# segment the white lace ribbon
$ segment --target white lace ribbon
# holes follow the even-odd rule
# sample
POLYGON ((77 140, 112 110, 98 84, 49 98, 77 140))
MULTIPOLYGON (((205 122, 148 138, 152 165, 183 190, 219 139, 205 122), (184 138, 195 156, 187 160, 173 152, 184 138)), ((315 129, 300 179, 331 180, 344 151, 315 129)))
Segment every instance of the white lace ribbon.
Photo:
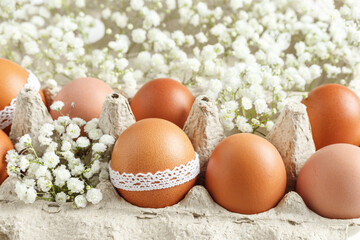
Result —
POLYGON ((162 189, 170 188, 176 186, 183 184, 195 178, 199 174, 200 170, 200 165, 199 158, 197 153, 195 153, 195 158, 184 165, 184 164, 177 166, 173 170, 168 169, 164 171, 159 171, 154 174, 152 173, 139 173, 135 174, 129 173, 119 173, 118 171, 114 171, 111 167, 111 161, 109 167, 110 179, 113 185, 117 188, 128 191, 146 191, 162 189))
MULTIPOLYGON (((3 129, 4 129, 10 125, 11 125, 16 107, 16 98, 17 97, 13 98, 9 106, 7 106, 2 110, 0 112, 0 128, 3 129)), ((41 86, 39 81, 35 75, 29 70, 26 70, 29 72, 29 76, 28 77, 27 82, 24 86, 24 88, 28 88, 33 89, 37 91, 39 91, 41 86)))

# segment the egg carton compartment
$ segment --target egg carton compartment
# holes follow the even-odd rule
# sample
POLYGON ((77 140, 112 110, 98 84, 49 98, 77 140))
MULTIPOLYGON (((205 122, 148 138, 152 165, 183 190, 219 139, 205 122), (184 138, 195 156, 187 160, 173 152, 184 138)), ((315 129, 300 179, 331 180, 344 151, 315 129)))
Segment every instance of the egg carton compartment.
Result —
MULTIPOLYGON (((98 205, 89 205, 83 209, 72 209, 72 203, 54 203, 40 200, 30 205, 19 201, 14 191, 14 186, 17 180, 9 177, 0 187, 0 239, 193 239, 345 239, 360 230, 360 219, 339 220, 323 218, 307 208, 301 197, 294 191, 297 176, 303 164, 315 150, 306 109, 297 97, 288 103, 280 114, 274 127, 266 137, 279 151, 284 161, 287 174, 287 192, 277 206, 263 213, 247 215, 230 212, 215 203, 203 185, 206 165, 214 147, 226 136, 219 120, 218 110, 213 101, 203 94, 196 98, 183 130, 189 137, 200 158, 201 170, 198 182, 178 204, 161 209, 141 208, 126 202, 116 191, 109 180, 101 181, 98 186, 103 193, 103 199, 98 205)), ((27 132, 35 140, 41 125, 52 120, 46 107, 42 102, 37 92, 24 88, 19 94, 10 137, 14 142, 27 132)), ((104 133, 110 134, 117 138, 125 129, 135 122, 127 99, 118 93, 107 95, 100 118, 99 124, 104 133)), ((40 144, 35 141, 33 145, 38 151, 42 150, 40 144)), ((104 160, 109 161, 111 151, 104 160)))

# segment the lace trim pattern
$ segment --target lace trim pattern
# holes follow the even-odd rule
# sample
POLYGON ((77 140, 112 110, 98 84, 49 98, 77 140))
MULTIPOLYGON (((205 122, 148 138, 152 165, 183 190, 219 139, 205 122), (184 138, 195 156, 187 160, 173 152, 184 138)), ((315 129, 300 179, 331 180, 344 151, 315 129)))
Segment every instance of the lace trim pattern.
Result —
MULTIPOLYGON (((9 106, 7 106, 2 110, 0 112, 0 128, 3 129, 4 129, 10 125, 11 125, 13 118, 14 113, 16 108, 16 98, 17 97, 13 98, 9 106)), ((29 76, 28 77, 27 82, 24 86, 24 88, 28 88, 33 89, 37 91, 39 91, 41 86, 39 81, 35 75, 29 70, 26 70, 29 72, 29 76)))
POLYGON ((152 173, 139 173, 135 174, 129 173, 119 173, 118 171, 114 171, 111 167, 111 161, 109 167, 110 179, 113 185, 117 188, 128 191, 146 191, 162 189, 170 188, 179 185, 183 184, 195 178, 200 172, 200 165, 199 158, 197 153, 195 153, 195 158, 184 165, 183 164, 174 168, 173 170, 168 169, 164 171, 159 171, 154 174, 152 173))

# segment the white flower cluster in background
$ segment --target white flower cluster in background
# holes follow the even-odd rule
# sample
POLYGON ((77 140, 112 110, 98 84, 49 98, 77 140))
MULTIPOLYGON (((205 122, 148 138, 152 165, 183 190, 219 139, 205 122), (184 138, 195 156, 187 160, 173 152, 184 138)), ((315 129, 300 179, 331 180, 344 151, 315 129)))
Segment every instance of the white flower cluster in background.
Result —
MULTIPOLYGON (((40 157, 32 145, 32 140, 28 134, 21 137, 15 146, 16 150, 11 150, 6 154, 7 168, 7 172, 9 176, 15 176, 19 178, 15 188, 18 198, 26 203, 32 203, 38 199, 43 199, 48 201, 65 202, 74 202, 76 207, 85 207, 88 202, 95 204, 99 203, 102 199, 102 194, 100 190, 95 187, 99 180, 108 178, 107 163, 101 161, 108 148, 114 144, 115 140, 112 136, 104 134, 98 127, 98 119, 94 119, 86 123, 85 121, 79 118, 75 118, 71 119, 67 116, 61 116, 52 123, 46 123, 41 127, 38 139, 42 146, 46 146, 46 151, 40 157), (82 126, 86 135, 81 136, 82 126)), ((50 108, 60 112, 64 104, 61 102, 54 102, 50 108)))
POLYGON ((146 81, 160 77, 169 77, 182 82, 197 93, 206 94, 218 103, 224 128, 229 131, 252 132, 262 128, 270 131, 277 113, 282 110, 289 96, 289 91, 308 91, 319 85, 332 82, 343 84, 360 91, 360 2, 356 0, 325 0, 321 1, 309 0, 163 0, 122 0, 115 2, 111 0, 93 0, 83 1, 59 0, 5 0, 0 3, 0 56, 13 60, 30 69, 43 81, 54 79, 59 81, 65 77, 69 80, 85 76, 98 78, 117 88, 131 98, 146 81))

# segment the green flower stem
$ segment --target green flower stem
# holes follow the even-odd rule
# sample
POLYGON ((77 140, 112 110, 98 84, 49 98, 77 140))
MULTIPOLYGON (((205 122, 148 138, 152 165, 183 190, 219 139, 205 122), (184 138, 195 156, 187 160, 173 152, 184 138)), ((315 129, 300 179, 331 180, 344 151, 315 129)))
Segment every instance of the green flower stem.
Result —
POLYGON ((34 155, 38 161, 39 159, 39 158, 34 148, 30 142, 30 147, 29 147, 32 151, 34 154, 34 155))

